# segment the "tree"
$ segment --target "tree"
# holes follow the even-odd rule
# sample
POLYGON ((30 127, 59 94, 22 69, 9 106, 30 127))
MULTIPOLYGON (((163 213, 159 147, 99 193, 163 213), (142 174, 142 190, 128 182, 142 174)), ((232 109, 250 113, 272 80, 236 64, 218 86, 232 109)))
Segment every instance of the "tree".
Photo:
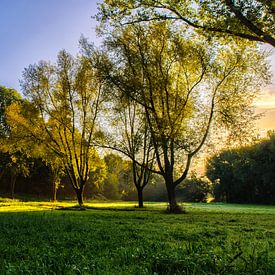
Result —
POLYGON ((196 173, 191 173, 190 177, 184 180, 183 184, 177 190, 177 194, 183 201, 192 202, 206 202, 208 198, 208 197, 212 192, 212 186, 211 181, 205 177, 198 177, 196 173))
POLYGON ((7 123, 6 118, 5 112, 7 107, 13 102, 22 100, 22 98, 18 92, 16 90, 0 86, 0 139, 6 137, 8 137, 7 136, 9 132, 9 127, 7 123))
POLYGON ((36 65, 31 65, 23 72, 22 88, 26 97, 31 103, 27 105, 13 104, 9 109, 9 123, 17 132, 25 135, 25 138, 35 139, 37 143, 43 144, 53 152, 62 162, 76 194, 79 205, 83 206, 83 192, 86 184, 91 173, 97 169, 97 165, 100 161, 99 155, 93 145, 93 142, 99 130, 98 117, 103 98, 102 93, 102 84, 97 77, 96 70, 92 67, 90 62, 84 58, 74 58, 64 51, 61 51, 58 56, 57 64, 53 65, 45 62, 41 62, 36 65))
POLYGON ((109 57, 103 54, 99 65, 102 76, 111 88, 121 92, 144 109, 145 118, 151 135, 156 157, 156 166, 151 169, 164 178, 169 200, 169 211, 174 212, 179 211, 175 195, 175 189, 187 176, 193 157, 199 153, 209 136, 212 126, 224 127, 228 130, 242 130, 251 117, 251 110, 250 106, 260 86, 267 79, 266 75, 267 67, 263 59, 264 55, 253 48, 232 47, 213 44, 209 47, 205 47, 207 41, 192 40, 184 37, 167 23, 150 23, 152 24, 132 25, 117 29, 105 43, 107 48, 105 52, 109 53, 109 57))
MULTIPOLYGON (((37 144, 35 139, 30 137, 26 138, 26 133, 22 132, 22 128, 11 127, 10 120, 14 119, 14 108, 19 105, 24 106, 25 110, 30 109, 30 103, 22 99, 20 95, 14 90, 10 89, 5 90, 9 92, 5 98, 2 94, 3 101, 1 106, 7 105, 2 112, 3 116, 2 123, 6 139, 2 138, 2 149, 8 157, 5 158, 6 162, 2 162, 2 167, 6 167, 7 172, 11 174, 11 193, 14 193, 16 179, 18 175, 22 175, 25 177, 29 176, 31 166, 29 162, 31 158, 36 159, 42 158, 51 170, 53 185, 53 200, 56 200, 56 191, 58 186, 58 182, 60 182, 60 177, 64 168, 61 161, 43 144, 37 144)), ((28 112, 28 115, 37 117, 38 113, 36 112, 28 112)))
POLYGON ((144 109, 135 102, 128 99, 122 94, 118 94, 115 100, 115 105, 111 115, 114 128, 108 140, 108 147, 122 153, 131 160, 132 166, 133 181, 138 194, 138 204, 140 208, 144 207, 143 202, 143 190, 150 180, 154 163, 154 150, 148 124, 144 116, 144 109))
POLYGON ((125 169, 125 161, 118 155, 111 153, 104 156, 104 162, 106 163, 107 171, 107 175, 105 180, 104 181, 103 190, 103 194, 106 198, 115 200, 121 198, 121 194, 119 192, 119 183, 121 176, 125 169))
POLYGON ((209 179, 214 182, 214 195, 217 200, 224 200, 227 202, 250 203, 256 203, 275 204, 275 183, 274 179, 275 163, 274 155, 275 151, 275 139, 273 134, 267 139, 263 140, 256 144, 228 150, 224 150, 210 158, 207 163, 206 174, 209 179))
POLYGON ((16 146, 8 149, 7 145, 9 141, 11 130, 9 125, 7 119, 6 111, 11 104, 17 102, 22 102, 22 98, 20 94, 16 90, 0 86, 0 146, 1 158, 0 169, 1 167, 0 176, 0 180, 5 173, 9 173, 11 177, 10 179, 10 183, 11 197, 14 198, 14 193, 17 175, 21 174, 26 177, 29 173, 30 165, 31 167, 30 159, 22 152, 16 146))
MULTIPOLYGON (((108 100, 109 111, 106 112, 106 120, 110 123, 105 131, 105 142, 99 145, 102 147, 111 149, 123 154, 131 160, 132 166, 133 181, 137 191, 139 207, 143 208, 143 191, 145 187, 150 181, 152 173, 152 168, 154 164, 154 148, 148 124, 144 115, 144 108, 136 102, 131 100, 122 92, 117 89, 115 94, 113 88, 109 86, 110 94, 108 100)), ((85 55, 89 58, 93 52, 93 45, 89 44, 86 39, 82 39, 81 43, 84 50, 85 55)), ((100 63, 102 62, 99 54, 99 67, 101 67, 100 63)))
POLYGON ((219 201, 234 202, 234 196, 232 193, 234 189, 234 185, 237 184, 238 186, 238 178, 235 182, 235 177, 233 172, 236 165, 235 161, 233 161, 237 159, 237 152, 229 150, 227 151, 216 155, 209 159, 207 163, 206 172, 207 177, 214 183, 214 195, 215 199, 219 201))
POLYGON ((16 180, 19 175, 24 175, 22 176, 27 177, 29 174, 32 163, 30 159, 24 153, 17 151, 15 153, 11 154, 10 159, 10 160, 7 166, 8 172, 9 172, 11 177, 10 182, 11 198, 13 199, 14 197, 16 180))
POLYGON ((40 154, 38 154, 43 160, 46 164, 46 165, 49 169, 51 174, 52 190, 52 201, 56 203, 57 197, 57 191, 61 184, 61 179, 65 174, 65 169, 64 164, 60 158, 50 150, 49 150, 45 148, 42 153, 40 150, 40 154))
POLYGON ((118 0, 107 0, 99 4, 99 12, 97 15, 97 19, 104 23, 111 21, 120 24, 126 24, 144 21, 150 21, 169 20, 173 22, 181 23, 185 26, 190 27, 199 32, 211 36, 228 36, 237 37, 252 41, 267 43, 275 48, 275 38, 274 34, 275 30, 274 18, 275 14, 274 3, 270 0, 248 0, 244 1, 222 0, 153 0, 128 0, 124 1, 118 0))

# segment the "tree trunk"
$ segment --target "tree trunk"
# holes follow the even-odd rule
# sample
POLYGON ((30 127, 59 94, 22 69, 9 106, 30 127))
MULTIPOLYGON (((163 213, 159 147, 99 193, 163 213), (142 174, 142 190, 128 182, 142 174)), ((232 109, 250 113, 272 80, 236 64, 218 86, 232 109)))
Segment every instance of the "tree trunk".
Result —
POLYGON ((57 198, 57 189, 56 182, 57 181, 53 180, 52 189, 52 198, 53 202, 56 202, 57 198))
POLYGON ((183 213, 185 212, 184 209, 177 204, 175 191, 175 187, 177 187, 173 184, 174 183, 169 181, 167 182, 166 180, 166 185, 168 197, 169 206, 168 207, 168 211, 171 213, 183 213))
POLYGON ((15 186, 17 175, 12 173, 11 176, 11 198, 14 199, 15 186))
POLYGON ((143 208, 144 207, 143 202, 143 188, 137 188, 138 194, 138 206, 139 208, 143 208))
POLYGON ((83 189, 81 188, 79 189, 75 189, 76 194, 77 196, 77 200, 80 207, 82 207, 84 203, 83 202, 83 189))

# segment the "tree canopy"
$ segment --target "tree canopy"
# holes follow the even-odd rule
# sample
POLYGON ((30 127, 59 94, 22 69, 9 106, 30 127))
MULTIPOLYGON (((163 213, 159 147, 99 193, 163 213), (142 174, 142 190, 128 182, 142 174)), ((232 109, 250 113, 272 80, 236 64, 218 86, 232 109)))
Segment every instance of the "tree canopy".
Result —
POLYGON ((0 86, 0 139, 2 136, 2 138, 6 136, 7 135, 9 131, 9 127, 7 122, 5 112, 7 107, 13 102, 21 100, 22 98, 21 96, 16 90, 0 86))
MULTIPOLYGON (((52 180, 53 200, 63 175, 69 179, 77 197, 79 205, 83 206, 83 191, 88 182, 92 190, 100 190, 109 197, 121 198, 120 192, 127 184, 121 187, 119 181, 124 171, 138 191, 139 207, 143 206, 143 189, 153 177, 164 182, 171 212, 181 211, 176 199, 176 189, 187 177, 195 159, 205 149, 207 144, 215 141, 221 137, 245 141, 249 134, 255 117, 253 103, 263 85, 269 83, 271 77, 266 59, 268 55, 256 42, 261 42, 274 46, 274 11, 269 0, 249 0, 245 1, 219 0, 105 0, 100 2, 97 17, 102 24, 103 44, 97 49, 82 37, 80 43, 81 51, 75 58, 64 50, 59 52, 56 63, 41 61, 25 69, 21 83, 24 99, 14 90, 0 87, 0 123, 1 155, 11 167, 21 168, 22 172, 29 170, 24 164, 24 159, 35 158, 47 165, 52 180), (110 149, 116 150, 120 156, 110 154, 110 149), (118 166, 119 162, 125 163, 128 169, 118 166), (109 168, 113 165, 119 167, 116 172, 109 168), (121 159, 122 154, 131 160, 121 159)), ((208 188, 204 181, 193 177, 185 187, 198 191, 199 200, 205 199, 208 188)), ((234 173, 221 171, 229 181, 234 173)), ((247 166, 242 166, 241 178, 245 173, 247 166)), ((223 156, 235 159, 231 152, 223 156)), ((11 174, 19 174, 17 169, 11 169, 11 174)))
POLYGON ((171 209, 173 212, 177 207, 175 196, 175 187, 186 178, 192 159, 202 148, 209 135, 213 124, 228 130, 233 130, 235 134, 243 130, 251 117, 251 104, 259 88, 267 78, 266 74, 267 66, 264 60, 264 56, 254 48, 230 45, 223 46, 216 44, 206 47, 206 41, 186 39, 167 22, 157 22, 146 25, 131 25, 116 29, 106 44, 108 55, 103 54, 99 65, 104 79, 109 86, 120 91, 131 100, 137 103, 143 108, 155 151, 157 164, 154 168, 154 172, 162 175, 165 180, 171 209))
POLYGON ((79 204, 83 205, 83 191, 86 183, 92 172, 96 171, 97 167, 101 162, 98 154, 92 143, 99 129, 98 119, 98 115, 102 100, 102 85, 90 63, 84 58, 74 58, 64 51, 60 51, 56 65, 44 62, 35 65, 31 65, 24 71, 22 85, 26 97, 31 102, 28 106, 24 105, 14 104, 10 106, 8 111, 9 121, 17 133, 33 139, 37 142, 43 144, 55 154, 62 162, 69 177, 78 199, 79 204), (16 131, 16 127, 20 128, 16 131))
POLYGON ((98 20, 105 23, 109 21, 115 22, 119 24, 126 24, 143 21, 162 20, 169 20, 177 23, 181 23, 184 27, 190 27, 194 30, 210 36, 232 36, 252 41, 263 42, 275 47, 275 36, 274 38, 275 28, 274 20, 275 14, 274 7, 271 0, 248 0, 244 1, 220 0, 136 0, 106 0, 99 4, 99 12, 97 15, 98 20))
POLYGON ((228 150, 224 150, 213 156, 208 160, 206 172, 207 176, 214 182, 214 195, 217 200, 223 200, 230 203, 234 202, 243 203, 252 203, 275 204, 275 183, 274 179, 275 163, 275 137, 273 133, 268 139, 263 140, 257 144, 239 148, 228 150))

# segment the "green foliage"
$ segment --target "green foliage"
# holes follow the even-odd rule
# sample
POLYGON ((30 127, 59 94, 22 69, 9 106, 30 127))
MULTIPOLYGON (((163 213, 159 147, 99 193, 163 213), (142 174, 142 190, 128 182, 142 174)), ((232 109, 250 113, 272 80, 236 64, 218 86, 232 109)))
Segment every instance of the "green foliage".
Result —
POLYGON ((230 43, 223 45, 212 43, 194 36, 189 37, 182 34, 182 30, 166 22, 152 22, 154 23, 129 25, 115 29, 105 42, 106 47, 101 54, 101 61, 97 65, 104 80, 110 89, 138 105, 144 112, 144 119, 148 127, 154 151, 156 164, 152 167, 154 172, 163 176, 168 193, 169 203, 176 205, 174 190, 187 176, 193 157, 200 152, 210 134, 215 128, 219 130, 219 134, 225 130, 235 138, 244 136, 254 117, 252 103, 259 91, 260 86, 269 81, 268 66, 264 59, 265 53, 261 52, 251 45, 238 45, 230 43))
POLYGON ((131 0, 106 0, 99 4, 99 11, 96 18, 103 23, 110 23, 113 25, 125 24, 150 21, 169 20, 174 23, 182 25, 182 29, 188 28, 206 36, 210 39, 213 39, 213 36, 220 37, 226 37, 241 38, 250 41, 265 42, 275 47, 274 27, 274 7, 271 0, 256 0, 236 1, 226 0, 224 1, 216 0, 131 0))
POLYGON ((100 190, 102 190, 106 177, 108 176, 107 171, 107 167, 105 162, 104 159, 101 158, 97 152, 94 153, 96 153, 93 158, 93 167, 90 171, 89 175, 89 179, 88 179, 86 188, 85 193, 89 193, 90 190, 90 192, 89 196, 92 196, 92 190, 96 193, 100 192, 100 190))
POLYGON ((16 90, 7 88, 2 86, 0 86, 0 138, 1 138, 5 137, 8 133, 9 131, 9 127, 7 121, 6 114, 5 116, 6 109, 11 103, 22 100, 21 96, 20 95, 16 90))
POLYGON ((87 181, 92 179, 91 174, 95 180, 92 184, 96 185, 103 181, 104 175, 102 162, 93 144, 97 135, 99 129, 98 116, 102 101, 102 84, 98 79, 97 74, 90 61, 83 57, 75 58, 64 51, 60 51, 56 63, 52 64, 42 61, 25 69, 23 76, 22 86, 24 94, 31 103, 13 104, 8 108, 6 113, 12 130, 12 137, 21 145, 23 150, 27 151, 25 147, 30 147, 35 146, 35 150, 28 150, 44 159, 51 169, 53 176, 53 189, 55 190, 60 180, 61 175, 65 170, 76 193, 79 204, 83 204, 83 191, 87 181), (96 171, 102 171, 101 175, 96 175, 96 171))
POLYGON ((207 178, 203 177, 199 177, 194 173, 192 173, 190 177, 184 180, 182 184, 180 185, 176 191, 177 196, 180 200, 188 202, 206 202, 209 196, 212 192, 212 185, 210 181, 207 178))
POLYGON ((275 157, 275 136, 271 134, 269 139, 264 140, 254 145, 231 150, 225 150, 209 159, 207 166, 207 176, 215 183, 214 194, 217 200, 225 200, 228 202, 241 202, 275 204, 275 157))
POLYGON ((13 155, 13 157, 16 157, 16 163, 11 160, 11 156, 8 154, 6 154, 6 158, 2 158, 4 154, 1 154, 0 163, 0 172, 5 164, 6 166, 4 172, 0 180, 0 193, 5 195, 10 196, 12 187, 14 183, 14 196, 16 197, 23 194, 28 195, 36 195, 37 197, 41 197, 50 198, 52 189, 51 186, 51 175, 49 170, 46 166, 41 159, 27 157, 19 152, 13 155), (13 179, 17 180, 13 183, 11 182, 13 179))
MULTIPOLYGON (((105 165, 106 163, 107 174, 103 184, 102 191, 103 196, 107 198, 107 199, 116 200, 121 198, 122 197, 124 181, 125 174, 129 173, 129 163, 123 159, 118 155, 111 153, 104 157, 105 165)), ((126 182, 126 186, 127 188, 127 184, 126 182)))
POLYGON ((104 196, 108 199, 113 200, 117 200, 121 198, 121 194, 119 192, 119 182, 118 175, 114 173, 110 173, 112 174, 108 174, 107 178, 105 179, 103 188, 103 192, 102 192, 104 196))
POLYGON ((20 149, 23 149, 12 141, 12 127, 9 123, 8 112, 9 109, 12 105, 22 103, 23 105, 23 100, 20 94, 15 90, 0 86, 0 181, 4 174, 9 179, 11 187, 10 188, 11 195, 13 198, 14 193, 16 178, 20 175, 27 177, 33 164, 32 160, 29 154, 20 149))
MULTIPOLYGON (((50 211, 52 205, 40 202, 26 203, 0 200, 3 210, 8 204, 11 209, 17 205, 16 212, 1 213, 0 218, 0 248, 1 252, 0 267, 0 274, 133 274, 270 274, 274 274, 275 266, 274 218, 275 212, 273 207, 229 205, 194 204, 185 206, 189 214, 183 215, 168 215, 164 213, 165 204, 146 204, 147 210, 136 210, 133 205, 127 204, 123 206, 119 203, 114 204, 94 203, 90 205, 95 208, 84 211, 70 210, 65 209, 50 211), (27 208, 38 211, 22 212, 27 208), (103 208, 108 206, 110 210, 103 208)), ((59 203, 63 208, 72 204, 66 203, 59 203)))

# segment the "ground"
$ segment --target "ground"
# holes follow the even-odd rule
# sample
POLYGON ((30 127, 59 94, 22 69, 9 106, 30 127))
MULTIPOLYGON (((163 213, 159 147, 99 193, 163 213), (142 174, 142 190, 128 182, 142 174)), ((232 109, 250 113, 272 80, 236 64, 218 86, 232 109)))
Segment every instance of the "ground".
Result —
POLYGON ((88 202, 89 209, 82 211, 73 207, 76 202, 59 202, 55 204, 47 202, 23 202, 0 199, 0 274, 275 274, 275 206, 267 206, 220 204, 184 204, 187 214, 165 214, 166 203, 145 203, 146 208, 142 210, 135 208, 135 203, 129 202, 88 202))

